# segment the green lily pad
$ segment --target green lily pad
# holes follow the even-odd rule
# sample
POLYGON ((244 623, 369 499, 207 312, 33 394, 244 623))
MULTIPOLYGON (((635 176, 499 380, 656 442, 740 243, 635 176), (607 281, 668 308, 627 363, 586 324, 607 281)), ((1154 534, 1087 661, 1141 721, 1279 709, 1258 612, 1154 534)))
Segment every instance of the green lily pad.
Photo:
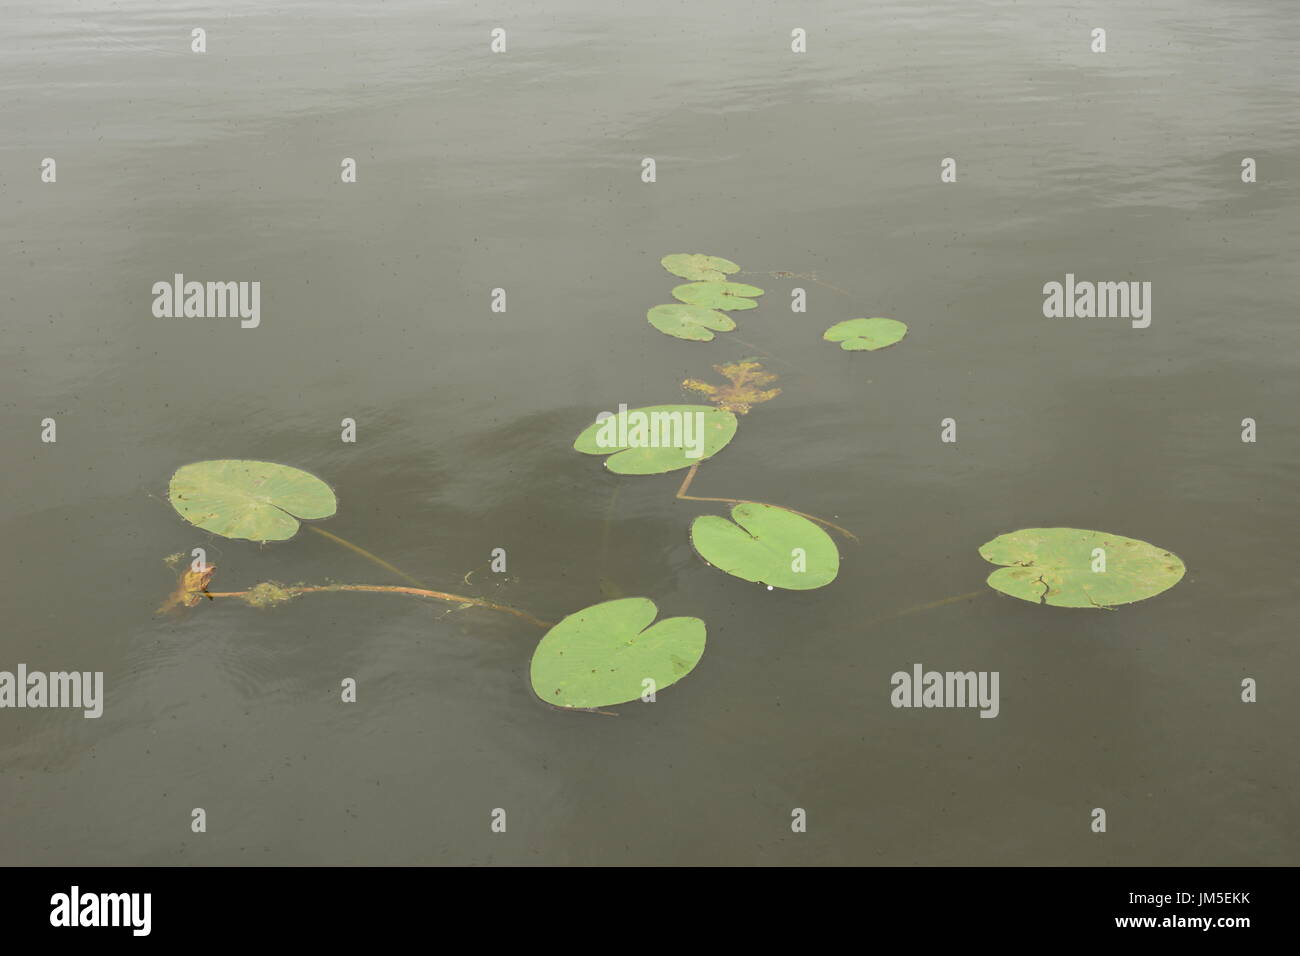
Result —
POLYGON ((181 466, 171 478, 168 497, 171 504, 187 521, 205 530, 230 538, 260 541, 284 540, 293 537, 300 527, 299 520, 329 517, 337 511, 337 500, 332 490, 324 481, 301 469, 269 462, 242 460, 208 460, 181 466))
POLYGON ((585 454, 609 455, 604 467, 617 474, 632 475, 660 474, 688 467, 714 455, 729 443, 736 433, 739 420, 730 412, 707 405, 660 405, 628 410, 620 406, 619 412, 597 421, 583 430, 574 442, 574 449, 585 454))
POLYGON ((654 307, 647 314, 647 319, 653 326, 666 334, 682 339, 707 342, 713 340, 715 331, 730 331, 736 329, 736 323, 725 313, 699 306, 682 304, 668 304, 654 307))
POLYGON ((895 344, 905 336, 908 327, 905 323, 892 319, 891 318, 858 318, 839 322, 827 329, 823 337, 825 341, 838 342, 843 350, 875 350, 884 348, 895 344))
POLYGON ((998 536, 981 547, 978 553, 989 562, 1005 566, 993 572, 986 581, 993 589, 1026 601, 1063 607, 1104 608, 1141 601, 1173 587, 1185 574, 1185 565, 1176 555, 1146 542, 1104 532, 1066 528, 1030 528, 998 536), (1104 553, 1104 570, 1093 570, 1102 565, 1093 552, 1100 547, 1104 553))
POLYGON ((839 551, 829 535, 812 521, 776 506, 753 502, 742 502, 731 509, 732 521, 716 515, 699 516, 691 525, 690 534, 693 546, 705 561, 736 577, 784 589, 809 590, 825 586, 836 578, 839 568, 839 551))
POLYGON ((663 257, 660 262, 666 270, 674 275, 691 280, 716 281, 724 281, 728 275, 739 271, 740 265, 723 258, 699 254, 671 254, 663 257))
POLYGON ((752 309, 758 307, 753 297, 764 295, 763 289, 742 283, 715 281, 688 283, 676 286, 672 291, 673 296, 682 302, 710 309, 717 309, 730 311, 752 309))
POLYGON ((667 618, 651 625, 659 611, 653 601, 642 596, 602 602, 565 617, 542 637, 531 659, 530 679, 534 691, 542 701, 561 707, 596 708, 639 700, 647 690, 646 679, 650 679, 656 692, 679 681, 695 667, 704 652, 707 630, 703 621, 693 617, 667 618))

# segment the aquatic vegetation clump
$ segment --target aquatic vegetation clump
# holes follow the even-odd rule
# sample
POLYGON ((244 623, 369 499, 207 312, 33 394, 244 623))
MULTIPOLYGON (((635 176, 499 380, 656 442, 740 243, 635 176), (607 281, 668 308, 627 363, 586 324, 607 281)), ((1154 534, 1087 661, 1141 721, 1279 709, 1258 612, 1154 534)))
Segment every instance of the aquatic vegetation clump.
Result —
MULTIPOLYGON (((701 514, 690 524, 690 542, 706 563, 740 579, 792 591, 824 587, 838 577, 841 553, 822 525, 856 541, 855 535, 833 522, 780 505, 738 499, 687 494, 702 462, 726 448, 738 430, 738 417, 782 394, 776 376, 755 359, 713 365, 724 384, 685 378, 682 388, 704 395, 710 404, 667 404, 601 413, 572 443, 575 451, 604 457, 605 469, 619 475, 655 475, 686 469, 676 500, 732 504, 730 518, 701 514)), ((472 596, 434 590, 365 549, 321 527, 310 529, 411 584, 293 584, 267 580, 241 591, 210 591, 215 565, 183 571, 161 611, 196 606, 206 600, 235 599, 255 608, 275 608, 305 595, 350 593, 399 595, 504 613, 546 630, 530 661, 530 684, 539 699, 555 707, 588 711, 638 700, 648 701, 692 672, 706 649, 706 626, 698 617, 672 617, 657 621, 658 606, 648 597, 621 597, 585 608, 553 623, 520 609, 472 596)), ((167 500, 192 525, 223 537, 263 542, 291 539, 304 521, 334 516, 339 506, 331 486, 307 471, 273 462, 221 459, 182 465, 171 478, 167 500)), ((677 302, 651 308, 646 320, 662 333, 687 341, 708 342, 737 327, 729 312, 755 309, 764 289, 728 279, 741 271, 732 260, 700 254, 668 254, 660 260, 667 272, 689 281, 672 289, 677 302)), ((889 319, 862 319, 836 325, 825 335, 848 349, 881 348, 902 338, 907 326, 889 319)), ((180 568, 184 553, 168 556, 169 567, 180 568)), ((812 281, 844 294, 810 274, 812 281)), ((805 278, 786 272, 760 274, 805 278)))
POLYGON ((752 298, 763 295, 763 290, 747 284, 727 281, 727 276, 739 271, 740 267, 730 260, 701 254, 669 254, 660 259, 664 268, 674 275, 696 281, 679 285, 672 290, 679 303, 652 307, 647 313, 649 323, 663 333, 687 341, 709 342, 714 340, 716 332, 732 332, 737 325, 724 311, 754 309, 757 305, 752 298))
POLYGON ((258 584, 241 595, 241 599, 250 606, 261 608, 275 607, 294 599, 297 595, 294 590, 278 582, 266 581, 258 584))
MULTIPOLYGON (((158 609, 157 613, 164 614, 180 608, 197 606, 208 594, 207 589, 215 572, 215 565, 206 565, 199 571, 190 566, 178 576, 177 586, 158 609)), ((171 555, 164 559, 173 568, 177 563, 177 555, 171 555)))
POLYGON ((713 366, 714 370, 728 381, 729 385, 716 385, 693 379, 686 379, 681 383, 684 389, 702 393, 719 408, 738 414, 747 414, 754 405, 769 401, 781 393, 781 388, 767 389, 762 388, 776 381, 776 375, 766 371, 758 361, 747 360, 742 362, 713 366))
MULTIPOLYGON (((805 591, 825 587, 838 579, 841 555, 827 528, 857 542, 857 536, 834 522, 781 505, 736 498, 688 494, 702 463, 729 445, 738 431, 738 417, 782 394, 775 375, 753 358, 712 366, 726 384, 684 379, 681 388, 704 395, 710 404, 665 404, 601 413, 572 443, 577 452, 604 457, 605 469, 619 475, 659 475, 687 468, 675 500, 732 505, 729 515, 700 514, 689 525, 689 541, 704 563, 737 578, 775 589, 805 591)), ((159 612, 195 607, 207 600, 230 597, 256 608, 275 608, 305 595, 343 592, 398 595, 509 614, 546 631, 530 658, 530 684, 539 699, 554 707, 587 710, 654 698, 656 693, 689 675, 703 657, 707 627, 698 617, 672 617, 657 621, 658 606, 648 597, 618 597, 573 613, 555 624, 520 609, 480 598, 432 589, 371 552, 320 527, 310 529, 411 584, 293 584, 265 581, 243 591, 210 591, 215 565, 186 566, 159 612)), ((988 576, 988 587, 1023 601, 1062 607, 1107 608, 1143 600, 1175 586, 1187 570, 1179 557, 1146 542, 1103 532, 1066 528, 1030 528, 998 536, 980 548, 981 557, 1000 567, 988 576)), ((302 469, 264 461, 212 460, 184 465, 172 475, 167 500, 188 523, 217 535, 259 542, 285 540, 297 534, 301 521, 333 516, 339 503, 327 483, 302 469)), ((647 313, 647 321, 662 333, 687 341, 706 342, 737 327, 727 312, 756 308, 763 289, 727 279, 741 270, 730 260, 699 254, 670 254, 660 261, 671 274, 691 281, 673 288, 679 303, 656 306, 647 313)), ((908 332, 905 322, 877 317, 836 322, 822 337, 848 351, 873 351, 897 344, 908 332)), ((899 615, 971 598, 969 593, 903 610, 899 615)), ((848 295, 811 274, 755 273, 810 280, 838 293, 848 295)), ((165 558, 172 569, 182 567, 184 551, 165 558)))

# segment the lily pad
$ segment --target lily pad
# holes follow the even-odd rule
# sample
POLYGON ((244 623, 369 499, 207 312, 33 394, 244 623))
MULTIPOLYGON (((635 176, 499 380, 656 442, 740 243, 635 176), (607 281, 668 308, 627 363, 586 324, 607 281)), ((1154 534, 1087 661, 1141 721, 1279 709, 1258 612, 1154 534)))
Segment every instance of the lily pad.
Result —
POLYGON ((667 334, 681 339, 706 342, 714 339, 714 332, 735 330, 737 324, 725 313, 695 305, 677 304, 667 304, 654 307, 647 314, 647 319, 654 327, 667 334))
POLYGON ((875 317, 851 319, 837 323, 829 328, 823 335, 824 341, 839 342, 842 349, 848 351, 881 349, 895 344, 905 336, 908 326, 904 323, 895 319, 875 317))
POLYGON ((763 290, 757 287, 742 283, 718 281, 688 283, 676 286, 672 291, 673 296, 682 302, 710 309, 717 309, 731 311, 752 309, 758 307, 753 298, 764 294, 763 290))
POLYGON ((324 481, 301 469, 269 462, 242 460, 208 460, 181 466, 170 479, 169 502, 186 520, 200 528, 230 538, 258 541, 286 540, 294 536, 300 527, 299 519, 315 519, 329 517, 337 511, 337 500, 332 490, 324 481))
POLYGON ((776 506, 754 502, 743 502, 731 508, 732 521, 716 515, 699 516, 691 525, 690 534, 693 546, 705 561, 736 577, 784 589, 809 590, 825 586, 836 578, 839 568, 839 551, 829 535, 812 521, 776 506))
POLYGON ((699 254, 671 254, 663 257, 660 262, 666 270, 674 275, 691 280, 724 281, 728 275, 739 271, 740 265, 723 258, 699 254))
POLYGON ((566 617, 548 631, 535 649, 529 670, 533 691, 545 702, 561 707, 596 708, 639 700, 647 689, 646 678, 654 682, 651 686, 656 692, 679 681, 695 667, 704 652, 707 630, 703 621, 693 617, 667 618, 651 625, 659 611, 653 601, 642 596, 598 603, 566 617))
POLYGON ((714 455, 729 443, 736 433, 738 421, 734 414, 708 405, 660 405, 628 410, 623 407, 616 413, 587 427, 574 441, 574 449, 585 454, 609 455, 604 467, 617 474, 632 475, 660 474, 688 467, 714 455))
POLYGON ((1098 531, 1064 528, 1030 528, 998 536, 981 547, 978 553, 989 562, 1005 566, 991 573, 986 582, 996 590, 1026 601, 1063 607, 1104 608, 1141 601, 1173 587, 1185 574, 1185 565, 1176 555, 1143 541, 1098 531), (1093 552, 1102 549, 1100 558, 1093 552))

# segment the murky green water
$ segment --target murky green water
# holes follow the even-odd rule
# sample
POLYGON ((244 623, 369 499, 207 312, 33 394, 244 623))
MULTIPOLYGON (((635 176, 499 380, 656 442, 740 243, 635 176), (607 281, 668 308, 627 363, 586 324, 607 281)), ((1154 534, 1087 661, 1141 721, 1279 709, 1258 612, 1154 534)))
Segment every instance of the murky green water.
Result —
POLYGON ((1276 864, 1297 862, 1296 468, 1300 206, 1300 15, 1282 3, 675 3, 95 4, 6 2, 0 40, 0 243, 3 247, 4 637, 0 667, 105 672, 105 715, 0 709, 1 863, 607 863, 1276 864), (708 622, 709 650, 690 678, 614 718, 548 710, 528 688, 528 658, 541 632, 510 617, 384 595, 316 595, 268 612, 210 602, 175 620, 152 615, 173 582, 164 555, 207 546, 223 590, 267 580, 402 583, 313 533, 268 546, 212 538, 183 523, 162 497, 179 464, 225 457, 281 460, 328 479, 341 503, 327 526, 440 589, 461 590, 555 619, 622 590, 708 622), (712 506, 673 500, 680 476, 616 478, 569 445, 598 410, 687 400, 678 383, 756 350, 734 342, 682 343, 653 331, 643 317, 676 284, 656 260, 676 251, 722 254, 755 271, 815 272, 821 281, 756 278, 769 294, 735 333, 770 356, 784 393, 743 420, 737 440, 700 470, 694 494, 753 498, 825 515, 859 533, 833 586, 812 593, 769 592, 707 568, 688 546, 688 521, 712 506), (1109 613, 1038 607, 990 593, 898 617, 896 612, 984 587, 979 545, 1005 530, 1038 525, 1100 528, 1161 544, 1187 561, 1188 577, 1166 595, 1109 613), (914 665, 1001 673, 1001 714, 891 708, 890 675, 914 665), (150 286, 174 275, 262 282, 262 324, 152 317, 150 286), (1043 317, 1041 286, 1064 277, 1152 282, 1153 324, 1043 317), (909 338, 885 353, 848 355, 819 340, 832 321, 877 314, 907 321, 909 338), (508 550, 508 580, 478 570, 495 547, 508 550), (508 28, 508 53, 487 52, 491 27, 508 28), (342 157, 358 159, 358 183, 339 183, 342 157), (189 53, 191 28, 207 28, 208 53, 189 53), (939 183, 939 160, 957 159, 958 183, 939 183), (789 52, 792 28, 807 29, 809 53, 789 52), (1108 29, 1108 53, 1088 52, 1095 26, 1108 29), (793 287, 808 289, 808 313, 789 311, 793 287), (358 680, 358 703, 338 701, 343 678, 358 680), (338 440, 343 417, 358 421, 357 444, 338 440), (1258 161, 1259 183, 1240 183, 1245 156, 1258 161), (958 420, 958 443, 938 441, 945 417, 958 420), (1107 809, 1108 833, 1089 832, 1094 807, 1107 809), (45 156, 57 159, 57 184, 39 182, 45 156), (495 287, 508 289, 508 313, 488 309, 495 287), (1259 681, 1258 703, 1239 701, 1245 677, 1259 681), (657 183, 639 181, 645 156, 657 158, 657 183), (39 441, 44 417, 57 420, 57 444, 39 441), (1258 442, 1240 441, 1242 418, 1258 421, 1258 442), (207 810, 207 833, 191 833, 192 808, 207 810), (808 832, 790 832, 794 807, 808 811, 808 832), (508 811, 507 833, 489 831, 494 808, 508 811))

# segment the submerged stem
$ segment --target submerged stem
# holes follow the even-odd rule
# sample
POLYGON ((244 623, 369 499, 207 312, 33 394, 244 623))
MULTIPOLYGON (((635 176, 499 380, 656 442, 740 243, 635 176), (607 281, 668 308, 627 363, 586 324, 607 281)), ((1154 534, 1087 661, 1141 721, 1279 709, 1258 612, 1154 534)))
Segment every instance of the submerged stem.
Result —
POLYGON ((403 594, 477 606, 513 615, 539 627, 548 628, 553 627, 553 622, 544 621, 524 611, 480 599, 422 588, 396 586, 335 584, 337 585, 312 586, 300 585, 283 587, 272 585, 268 592, 266 584, 245 591, 225 592, 204 591, 208 597, 238 597, 249 603, 273 604, 302 594, 346 591, 403 594))
POLYGON ((394 574, 413 585, 419 587, 422 583, 393 565, 355 544, 337 535, 313 525, 306 525, 314 532, 335 542, 394 574))
MULTIPOLYGON (((714 497, 694 496, 686 494, 697 473, 700 462, 692 465, 677 492, 675 497, 680 500, 718 502, 738 504, 753 500, 724 497, 714 497)), ((855 542, 859 541, 856 535, 844 528, 828 520, 781 505, 769 505, 800 516, 837 531, 855 542)))
POLYGON ((917 612, 927 610, 992 593, 988 588, 978 590, 911 607, 898 611, 890 617, 896 618, 917 612))
POLYGON ((791 278, 810 281, 849 298, 853 298, 852 294, 818 278, 816 273, 796 273, 784 271, 741 271, 735 275, 758 275, 776 278, 791 278))
POLYGON ((783 364, 802 372, 807 372, 802 366, 780 357, 776 356, 745 340, 728 333, 726 340, 732 342, 745 346, 761 355, 763 357, 783 364))

